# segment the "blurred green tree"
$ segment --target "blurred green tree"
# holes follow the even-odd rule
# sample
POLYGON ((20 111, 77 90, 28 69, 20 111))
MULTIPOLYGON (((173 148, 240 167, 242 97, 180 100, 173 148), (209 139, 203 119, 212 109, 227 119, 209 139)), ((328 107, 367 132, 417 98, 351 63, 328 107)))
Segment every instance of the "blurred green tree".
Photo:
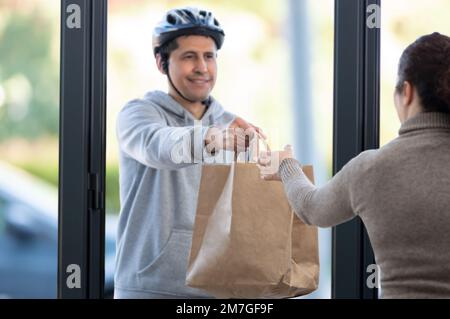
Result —
POLYGON ((1 16, 3 26, 0 30, 0 93, 3 97, 0 101, 0 142, 12 137, 23 137, 29 139, 35 139, 45 136, 57 136, 58 130, 59 63, 52 55, 52 39, 57 31, 54 27, 54 22, 40 10, 36 6, 32 11, 18 10, 13 10, 3 6, 1 16))

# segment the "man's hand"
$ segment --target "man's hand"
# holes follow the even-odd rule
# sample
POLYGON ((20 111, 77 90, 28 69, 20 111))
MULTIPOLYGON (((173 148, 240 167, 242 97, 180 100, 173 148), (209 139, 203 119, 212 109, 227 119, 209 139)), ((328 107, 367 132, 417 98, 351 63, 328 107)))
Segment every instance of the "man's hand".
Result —
POLYGON ((237 118, 226 128, 211 127, 208 131, 205 139, 206 149, 210 154, 223 150, 233 151, 236 153, 245 152, 249 146, 251 141, 258 135, 264 138, 267 138, 260 128, 253 125, 239 117, 235 117, 237 118))
POLYGON ((259 158, 258 162, 258 166, 260 170, 261 178, 265 180, 281 180, 281 179, 278 173, 280 165, 284 159, 290 158, 294 158, 293 153, 293 149, 291 145, 286 145, 283 151, 279 151, 271 152, 272 151, 261 152, 259 158))
POLYGON ((267 137, 262 130, 258 127, 250 123, 239 117, 235 117, 237 118, 230 124, 229 128, 240 128, 244 130, 248 130, 250 132, 255 132, 265 139, 267 138, 267 137))

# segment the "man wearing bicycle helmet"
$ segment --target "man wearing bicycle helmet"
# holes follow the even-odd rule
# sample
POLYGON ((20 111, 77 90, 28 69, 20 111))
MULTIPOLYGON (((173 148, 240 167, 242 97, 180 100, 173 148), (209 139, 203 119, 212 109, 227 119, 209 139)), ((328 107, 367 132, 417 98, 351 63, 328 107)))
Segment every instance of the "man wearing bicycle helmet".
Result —
POLYGON ((131 101, 119 112, 117 123, 117 136, 120 148, 120 188, 121 210, 118 228, 115 288, 115 298, 209 298, 209 294, 184 285, 201 174, 201 163, 210 156, 225 151, 243 152, 249 141, 256 133, 263 134, 259 129, 227 111, 210 95, 215 83, 217 72, 216 53, 222 46, 225 34, 217 20, 211 12, 188 7, 169 11, 153 31, 153 48, 158 70, 168 77, 168 93, 152 90, 142 98, 131 101))

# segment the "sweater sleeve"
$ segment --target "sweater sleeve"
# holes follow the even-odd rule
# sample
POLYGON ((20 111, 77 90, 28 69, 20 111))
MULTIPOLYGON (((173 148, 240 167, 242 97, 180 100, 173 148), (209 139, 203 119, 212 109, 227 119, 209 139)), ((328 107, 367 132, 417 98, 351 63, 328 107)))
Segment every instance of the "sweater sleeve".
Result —
POLYGON ((299 217, 307 224, 322 227, 331 227, 344 222, 356 216, 352 208, 351 200, 350 181, 353 163, 351 161, 340 170, 334 177, 321 187, 317 187, 313 185, 302 171, 300 163, 294 159, 284 159, 280 166, 279 173, 282 180, 289 203, 299 217))
POLYGON ((171 127, 167 125, 162 115, 151 104, 141 107, 143 102, 138 99, 129 103, 118 115, 116 131, 119 145, 121 150, 126 154, 144 165, 158 169, 178 169, 202 162, 204 154, 204 140, 209 127, 197 126, 171 127))

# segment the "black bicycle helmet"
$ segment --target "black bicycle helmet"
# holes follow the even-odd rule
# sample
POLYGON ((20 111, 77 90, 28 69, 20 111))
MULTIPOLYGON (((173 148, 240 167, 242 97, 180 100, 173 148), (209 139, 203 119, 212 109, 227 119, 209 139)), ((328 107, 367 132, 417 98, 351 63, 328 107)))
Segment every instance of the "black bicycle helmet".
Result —
POLYGON ((216 43, 217 49, 221 48, 223 44, 225 34, 218 21, 210 11, 200 9, 193 7, 186 7, 168 11, 163 19, 155 28, 153 34, 153 51, 156 56, 160 47, 172 40, 180 36, 189 35, 203 35, 212 37, 216 43))

